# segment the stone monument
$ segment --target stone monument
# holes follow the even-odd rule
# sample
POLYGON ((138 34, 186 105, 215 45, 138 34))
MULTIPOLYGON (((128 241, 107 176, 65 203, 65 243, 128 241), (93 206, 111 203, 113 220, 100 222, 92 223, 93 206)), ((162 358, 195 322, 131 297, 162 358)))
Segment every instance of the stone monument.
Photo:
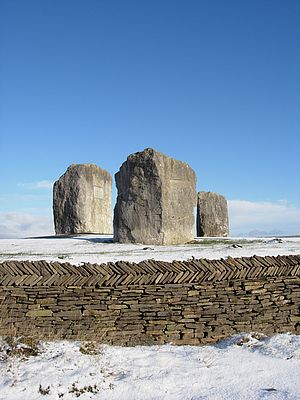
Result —
POLYGON ((111 202, 112 186, 112 179, 109 173, 94 164, 72 164, 67 170, 54 184, 53 191, 53 209, 55 230, 56 234, 72 234, 87 233, 112 234, 112 206, 111 202))
POLYGON ((139 243, 157 245, 168 245, 188 242, 194 239, 194 208, 196 204, 196 176, 191 167, 187 164, 169 157, 150 148, 130 155, 122 165, 119 171, 115 176, 118 193, 116 205, 114 211, 114 240, 123 243, 139 243))
POLYGON ((227 202, 225 198, 221 195, 217 193, 209 192, 199 192, 197 200, 197 236, 222 237, 227 237, 229 232, 228 213, 227 202))

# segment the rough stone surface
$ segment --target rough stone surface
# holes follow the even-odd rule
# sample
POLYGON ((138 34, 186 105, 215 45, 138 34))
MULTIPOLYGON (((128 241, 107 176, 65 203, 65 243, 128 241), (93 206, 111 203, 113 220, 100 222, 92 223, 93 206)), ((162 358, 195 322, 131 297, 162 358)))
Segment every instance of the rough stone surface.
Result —
POLYGON ((229 230, 228 215, 227 202, 224 196, 219 195, 221 194, 210 192, 199 192, 197 200, 197 236, 221 236, 223 237, 228 236, 229 230))
POLYGON ((187 242, 194 239, 194 208, 196 204, 196 177, 194 172, 188 164, 174 159, 150 148, 143 151, 129 155, 126 161, 122 165, 119 171, 115 176, 118 193, 117 201, 114 212, 114 240, 122 243, 139 243, 160 245, 177 244, 187 242))
POLYGON ((228 213, 227 202, 225 198, 221 195, 217 193, 209 192, 199 192, 197 200, 197 236, 222 237, 228 236, 229 230, 228 213))
POLYGON ((55 230, 56 234, 100 233, 105 234, 112 233, 112 207, 111 202, 112 180, 111 175, 94 164, 72 164, 67 170, 54 184, 53 193, 53 209, 55 230))

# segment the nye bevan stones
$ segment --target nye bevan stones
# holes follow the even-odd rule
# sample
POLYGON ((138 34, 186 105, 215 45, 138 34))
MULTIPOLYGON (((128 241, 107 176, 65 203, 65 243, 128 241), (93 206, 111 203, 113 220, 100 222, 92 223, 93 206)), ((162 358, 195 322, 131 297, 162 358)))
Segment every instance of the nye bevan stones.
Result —
POLYGON ((112 186, 112 179, 110 174, 106 171, 94 164, 72 164, 67 170, 54 184, 53 191, 53 209, 55 230, 56 234, 72 234, 87 233, 112 234, 112 206, 111 202, 112 186))
POLYGON ((194 239, 194 208, 196 204, 196 176, 191 167, 187 164, 169 157, 152 149, 148 148, 143 151, 129 155, 126 161, 122 165, 119 171, 115 176, 118 193, 114 214, 114 240, 123 243, 138 243, 158 245, 167 245, 184 243, 194 239))
POLYGON ((228 214, 227 202, 225 198, 221 195, 217 193, 209 192, 199 192, 197 200, 197 236, 219 237, 223 237, 228 236, 229 231, 228 214))

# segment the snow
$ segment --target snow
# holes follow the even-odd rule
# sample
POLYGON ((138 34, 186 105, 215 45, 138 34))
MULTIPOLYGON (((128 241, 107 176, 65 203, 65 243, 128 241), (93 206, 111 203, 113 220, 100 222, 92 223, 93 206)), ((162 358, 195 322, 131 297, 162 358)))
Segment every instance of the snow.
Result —
POLYGON ((98 345, 98 355, 83 354, 79 349, 83 344, 77 341, 61 341, 43 342, 40 346, 40 353, 36 356, 32 356, 25 360, 15 357, 10 357, 6 360, 0 361, 0 399, 7 400, 63 399, 63 400, 79 398, 83 400, 88 399, 156 400, 169 399, 175 400, 226 399, 234 400, 269 399, 300 399, 300 336, 282 334, 271 337, 246 334, 241 334, 213 346, 174 346, 170 345, 126 348, 102 345, 98 345), (43 396, 40 392, 40 388, 49 392, 43 396))
MULTIPOLYGON (((9 353, 9 344, 4 337, 0 342, 0 400, 72 399, 139 400, 235 400, 267 400, 300 399, 300 335, 282 334, 269 337, 253 333, 234 336, 216 345, 204 346, 177 346, 169 345, 126 348, 73 341, 52 341, 40 343, 38 354, 24 358, 9 353)), ((264 239, 217 238, 209 239, 199 239, 193 244, 174 246, 152 246, 111 243, 111 237, 85 235, 69 238, 0 239, 0 261, 11 260, 29 260, 66 261, 77 265, 82 262, 101 263, 110 261, 125 260, 136 262, 150 258, 169 261, 174 259, 185 260, 192 258, 211 258, 251 256, 300 254, 300 238, 264 239)))
POLYGON ((276 239, 268 238, 251 239, 239 238, 199 238, 192 244, 188 244, 173 246, 151 246, 139 244, 124 244, 112 243, 112 236, 81 235, 70 238, 62 237, 36 238, 34 239, 0 239, 0 262, 7 260, 33 260, 60 261, 68 262, 78 265, 83 262, 98 263, 114 262, 122 260, 137 262, 148 259, 154 259, 163 261, 182 260, 187 260, 191 258, 203 258, 216 259, 228 257, 239 257, 256 255, 260 256, 271 255, 281 255, 300 254, 300 237, 276 239))

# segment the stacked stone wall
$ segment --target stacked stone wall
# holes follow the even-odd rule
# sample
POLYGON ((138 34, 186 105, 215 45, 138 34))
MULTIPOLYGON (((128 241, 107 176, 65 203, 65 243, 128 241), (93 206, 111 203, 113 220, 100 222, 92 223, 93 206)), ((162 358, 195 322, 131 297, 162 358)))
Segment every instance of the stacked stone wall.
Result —
POLYGON ((300 333, 300 255, 292 256, 235 258, 228 258, 224 260, 193 260, 185 262, 175 261, 171 263, 150 260, 137 263, 120 262, 97 265, 85 264, 78 267, 67 263, 27 262, 8 261, 0 264, 0 309, 1 315, 0 334, 17 334, 40 333, 48 337, 97 339, 104 343, 119 345, 160 344, 171 342, 175 344, 202 344, 215 342, 229 335, 244 332, 258 331, 267 334, 278 332, 300 333))

